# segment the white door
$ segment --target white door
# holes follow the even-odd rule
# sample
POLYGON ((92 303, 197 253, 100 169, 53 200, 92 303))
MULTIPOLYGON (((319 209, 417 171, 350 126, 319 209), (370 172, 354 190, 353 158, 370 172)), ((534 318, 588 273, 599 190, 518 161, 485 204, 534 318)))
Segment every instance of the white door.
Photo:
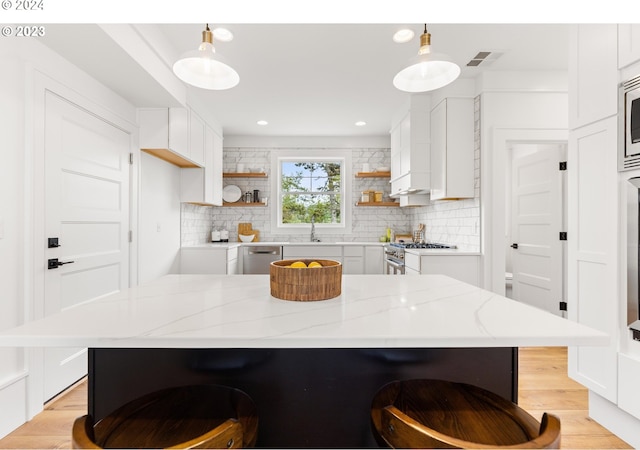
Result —
POLYGON ((513 298, 561 316, 559 304, 563 297, 563 242, 559 238, 563 221, 563 202, 562 173, 559 169, 559 163, 565 150, 563 145, 546 145, 528 144, 513 149, 512 172, 512 242, 513 298))
MULTIPOLYGON (((47 260, 55 259, 66 264, 45 271, 44 315, 47 316, 120 290, 129 285, 129 167, 130 134, 51 92, 47 92, 45 100, 45 225, 46 235, 43 243, 47 260), (58 238, 59 247, 49 248, 48 238, 58 238)), ((58 348, 44 351, 44 393, 47 400, 86 374, 87 370, 86 348, 58 348)))

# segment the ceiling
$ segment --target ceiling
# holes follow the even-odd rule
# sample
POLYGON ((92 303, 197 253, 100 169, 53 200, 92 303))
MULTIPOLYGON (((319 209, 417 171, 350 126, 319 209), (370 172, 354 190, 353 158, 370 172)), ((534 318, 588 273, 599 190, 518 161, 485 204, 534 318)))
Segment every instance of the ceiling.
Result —
MULTIPOLYGON (((387 24, 224 24, 234 35, 232 42, 215 42, 216 50, 240 74, 240 83, 228 91, 209 91, 188 86, 190 93, 209 109, 223 127, 225 135, 326 136, 387 135, 394 115, 407 102, 409 94, 396 90, 392 84, 393 77, 418 50, 423 24, 409 25, 417 34, 408 44, 398 44, 392 41, 392 33, 407 25, 387 24), (258 120, 268 120, 268 126, 256 125, 258 120), (355 121, 365 121, 367 126, 355 126, 355 121)), ((473 78, 484 71, 521 71, 566 70, 568 63, 568 26, 560 24, 438 24, 428 25, 433 51, 447 54, 462 67, 461 78, 473 78), (467 62, 481 51, 493 52, 498 59, 476 67, 466 67, 467 62)), ((84 24, 51 24, 42 42, 47 45, 137 106, 168 106, 176 101, 151 76, 96 25, 84 24)), ((153 31, 165 44, 160 56, 168 68, 180 54, 194 49, 199 45, 204 24, 142 24, 135 27, 142 31, 153 31)))

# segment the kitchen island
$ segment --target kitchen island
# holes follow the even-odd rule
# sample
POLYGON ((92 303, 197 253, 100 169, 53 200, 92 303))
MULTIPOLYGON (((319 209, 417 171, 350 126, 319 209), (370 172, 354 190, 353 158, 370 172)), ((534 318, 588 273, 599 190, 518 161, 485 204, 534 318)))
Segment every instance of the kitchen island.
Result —
POLYGON ((442 275, 399 277, 343 276, 341 296, 320 302, 298 302, 279 300, 269 295, 269 276, 169 275, 151 282, 13 329, 0 333, 0 346, 89 347, 89 412, 97 419, 134 397, 167 386, 194 383, 219 383, 235 386, 247 392, 257 404, 260 420, 258 447, 374 447, 369 424, 369 404, 375 391, 389 381, 401 378, 433 377, 474 383, 515 401, 517 397, 517 346, 605 345, 609 337, 600 332, 442 275))

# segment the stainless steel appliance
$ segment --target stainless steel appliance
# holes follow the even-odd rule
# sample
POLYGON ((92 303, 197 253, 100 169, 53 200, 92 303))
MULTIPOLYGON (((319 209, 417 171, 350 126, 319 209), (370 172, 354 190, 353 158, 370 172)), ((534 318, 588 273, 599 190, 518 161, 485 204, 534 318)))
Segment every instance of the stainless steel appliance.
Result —
POLYGON ((640 75, 639 75, 620 84, 619 93, 619 106, 621 110, 619 115, 620 119, 619 168, 620 171, 640 168, 640 75))
POLYGON ((451 245, 436 243, 420 243, 410 242, 404 243, 399 242, 395 243, 387 243, 384 248, 385 258, 385 273, 387 274, 400 275, 405 274, 405 264, 404 260, 405 256, 405 249, 449 249, 456 248, 456 245, 451 245))
POLYGON ((627 323, 635 340, 640 340, 640 293, 639 289, 640 281, 639 253, 640 237, 640 177, 629 178, 626 185, 627 191, 627 323))
POLYGON ((282 259, 282 246, 260 245, 243 246, 243 274, 270 274, 270 263, 273 261, 277 261, 282 259))

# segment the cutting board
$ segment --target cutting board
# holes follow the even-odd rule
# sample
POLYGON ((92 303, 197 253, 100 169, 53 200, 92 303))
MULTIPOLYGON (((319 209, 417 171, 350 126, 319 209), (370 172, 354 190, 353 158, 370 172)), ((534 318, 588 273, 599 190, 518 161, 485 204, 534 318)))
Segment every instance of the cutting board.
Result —
POLYGON ((250 223, 239 223, 238 226, 238 239, 237 237, 238 242, 241 242, 239 235, 248 235, 255 234, 255 236, 252 242, 258 242, 260 233, 259 230, 256 230, 252 229, 252 224, 250 223))

